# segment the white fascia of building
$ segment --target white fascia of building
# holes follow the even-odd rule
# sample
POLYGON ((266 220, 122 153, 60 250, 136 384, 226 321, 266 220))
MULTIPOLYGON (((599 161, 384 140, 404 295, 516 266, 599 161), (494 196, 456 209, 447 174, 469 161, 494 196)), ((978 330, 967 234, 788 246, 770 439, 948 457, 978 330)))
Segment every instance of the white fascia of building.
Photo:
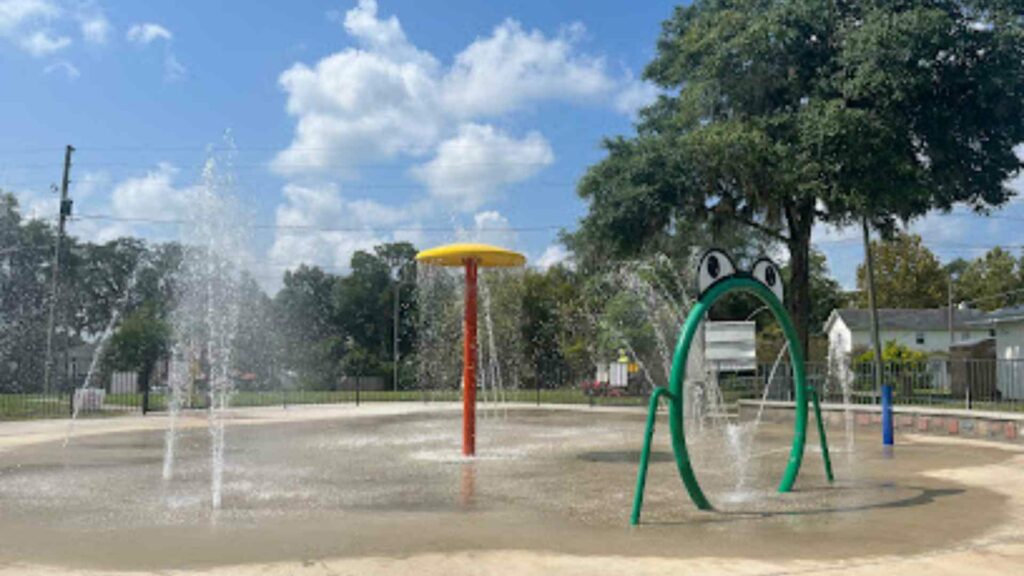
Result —
MULTIPOLYGON (((949 310, 944 309, 879 309, 879 337, 883 344, 894 341, 910 349, 932 354, 949 352, 951 342, 949 330, 949 310)), ((865 309, 837 309, 832 311, 823 328, 829 343, 829 362, 850 358, 855 349, 868 349, 871 344, 871 328, 870 311, 865 309)), ((974 323, 987 317, 983 312, 969 309, 956 309, 953 315, 953 341, 959 342, 991 337, 991 327, 974 323)))
POLYGON ((996 376, 996 385, 1003 399, 1024 400, 1024 306, 1016 306, 995 311, 972 323, 978 326, 987 328, 995 334, 996 376))

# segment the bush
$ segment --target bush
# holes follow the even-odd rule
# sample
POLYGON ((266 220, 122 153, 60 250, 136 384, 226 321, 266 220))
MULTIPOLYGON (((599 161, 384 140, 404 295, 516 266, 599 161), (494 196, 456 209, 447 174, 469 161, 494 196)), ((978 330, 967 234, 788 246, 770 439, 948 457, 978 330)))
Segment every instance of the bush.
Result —
MULTIPOLYGON (((923 352, 914 350, 895 341, 887 341, 884 346, 882 352, 882 361, 885 363, 913 363, 922 362, 928 359, 928 355, 923 352)), ((874 353, 872 349, 869 349, 856 356, 854 361, 857 363, 869 363, 874 361, 874 353)))

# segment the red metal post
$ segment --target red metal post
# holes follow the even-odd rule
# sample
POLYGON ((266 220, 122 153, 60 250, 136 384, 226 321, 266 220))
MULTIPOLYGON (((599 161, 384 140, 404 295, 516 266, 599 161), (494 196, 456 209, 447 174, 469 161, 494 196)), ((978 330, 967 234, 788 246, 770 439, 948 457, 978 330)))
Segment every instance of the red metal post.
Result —
POLYGON ((464 356, 463 379, 463 406, 464 410, 463 433, 463 456, 475 456, 475 420, 476 386, 477 338, 477 275, 478 261, 473 258, 467 258, 465 262, 465 299, 464 322, 464 356))

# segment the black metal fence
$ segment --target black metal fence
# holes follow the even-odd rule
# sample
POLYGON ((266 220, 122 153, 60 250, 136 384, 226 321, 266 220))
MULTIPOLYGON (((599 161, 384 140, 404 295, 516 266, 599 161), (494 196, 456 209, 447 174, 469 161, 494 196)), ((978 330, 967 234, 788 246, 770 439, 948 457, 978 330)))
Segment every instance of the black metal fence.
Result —
MULTIPOLYGON (((998 411, 1024 411, 1024 360, 929 360, 920 362, 889 362, 882 367, 882 383, 893 386, 896 404, 998 411)), ((170 397, 163 389, 147 393, 109 393, 97 390, 86 393, 0 393, 0 420, 70 417, 78 408, 78 417, 100 417, 166 411, 170 397)), ((232 393, 230 405, 234 407, 260 407, 329 404, 358 404, 366 402, 456 402, 462 398, 459 389, 364 390, 357 386, 349 390, 242 390, 232 393)), ((482 402, 550 404, 643 405, 650 388, 641 381, 623 390, 595 386, 592 379, 577 381, 571 379, 538 386, 479 391, 478 396, 482 402)), ((876 383, 873 363, 807 363, 806 370, 808 384, 816 389, 824 402, 868 404, 878 404, 881 395, 876 383)), ((759 364, 756 370, 705 375, 721 392, 721 400, 728 404, 740 399, 788 400, 792 398, 794 380, 791 364, 759 364)), ((184 409, 202 410, 209 407, 209 395, 199 391, 183 401, 184 409)))
MULTIPOLYGON (((934 359, 914 362, 887 362, 882 365, 881 384, 893 386, 893 399, 896 404, 1002 411, 1024 411, 1024 360, 934 359)), ((875 364, 871 362, 858 363, 806 363, 807 383, 815 388, 824 402, 866 404, 879 404, 881 395, 875 375, 875 364)), ((725 400, 763 397, 774 400, 788 400, 792 398, 794 372, 788 363, 759 365, 754 372, 718 376, 725 400)))

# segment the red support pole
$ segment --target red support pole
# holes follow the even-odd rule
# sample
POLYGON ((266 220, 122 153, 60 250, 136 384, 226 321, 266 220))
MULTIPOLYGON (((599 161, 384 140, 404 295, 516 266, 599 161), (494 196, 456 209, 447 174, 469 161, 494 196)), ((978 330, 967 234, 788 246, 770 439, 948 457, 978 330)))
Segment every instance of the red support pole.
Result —
POLYGON ((473 258, 467 258, 465 262, 465 299, 464 322, 464 355, 463 378, 463 407, 464 411, 463 432, 463 456, 475 456, 475 422, 476 388, 477 336, 477 273, 478 261, 473 258))

